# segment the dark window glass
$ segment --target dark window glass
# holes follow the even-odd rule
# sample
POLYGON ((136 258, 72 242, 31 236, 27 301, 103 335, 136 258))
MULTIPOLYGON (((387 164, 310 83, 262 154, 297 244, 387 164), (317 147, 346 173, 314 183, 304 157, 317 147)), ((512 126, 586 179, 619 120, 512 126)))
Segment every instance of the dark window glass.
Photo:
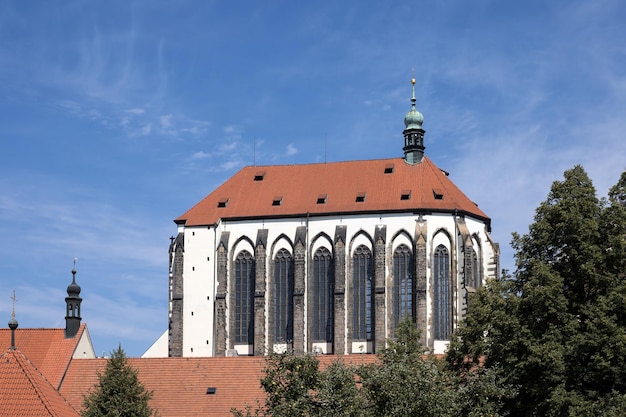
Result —
POLYGON ((473 250, 472 258, 472 270, 474 283, 473 284, 474 288, 476 288, 480 287, 482 283, 482 279, 479 272, 480 272, 479 264, 477 254, 475 250, 473 250))
POLYGON ((274 330, 275 328, 274 342, 279 343, 285 343, 293 340, 293 292, 294 288, 293 265, 293 259, 290 253, 284 249, 280 249, 277 254, 274 263, 274 330))
POLYGON ((394 266, 394 316, 396 328, 400 321, 406 317, 412 317, 413 304, 412 302, 413 294, 412 287, 413 283, 411 270, 412 266, 412 255, 408 246, 401 244, 394 252, 393 258, 394 266))
POLYGON ((366 247, 362 245, 356 248, 353 258, 353 339, 358 340, 372 340, 372 258, 371 251, 366 247))
POLYGON ((440 244, 435 250, 434 257, 434 313, 433 311, 434 337, 437 340, 448 340, 449 338, 451 319, 450 315, 451 301, 451 296, 449 268, 449 254, 447 248, 440 244))
POLYGON ((254 332, 253 325, 253 306, 254 284, 254 261, 252 255, 247 251, 242 251, 237 256, 235 260, 234 295, 235 293, 234 308, 235 319, 234 340, 235 344, 252 344, 254 332))
POLYGON ((325 248, 320 248, 315 253, 313 259, 313 302, 312 309, 313 331, 313 341, 318 342, 332 342, 333 338, 333 307, 332 300, 333 288, 332 257, 330 251, 325 248))

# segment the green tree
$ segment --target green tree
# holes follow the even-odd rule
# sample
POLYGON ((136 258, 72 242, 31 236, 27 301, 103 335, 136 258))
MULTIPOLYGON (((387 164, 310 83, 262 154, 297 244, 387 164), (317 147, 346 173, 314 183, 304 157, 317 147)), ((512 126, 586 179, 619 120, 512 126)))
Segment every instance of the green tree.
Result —
POLYGON ((397 340, 390 340, 387 347, 378 354, 378 362, 355 367, 347 365, 339 360, 322 369, 316 356, 308 355, 297 356, 290 353, 269 355, 261 384, 266 394, 265 402, 254 409, 232 410, 235 416, 318 416, 322 417, 339 416, 438 416, 498 416, 503 397, 511 392, 499 383, 495 372, 478 367, 458 373, 448 370, 443 361, 432 356, 424 356, 424 350, 419 341, 419 334, 414 323, 406 319, 399 325, 397 340))
POLYGON ((593 185, 582 167, 577 166, 564 173, 564 180, 554 182, 548 197, 537 209, 534 222, 525 236, 514 234, 512 245, 516 250, 516 270, 513 276, 505 275, 501 281, 491 281, 473 297, 467 317, 457 333, 458 339, 452 343, 447 358, 453 369, 468 369, 480 363, 487 369, 493 369, 499 378, 517 389, 517 395, 506 400, 506 407, 513 416, 541 415, 550 416, 575 415, 597 415, 598 410, 613 410, 618 415, 625 411, 623 394, 626 390, 626 295, 624 282, 625 190, 626 176, 610 191, 608 202, 598 200, 593 185))
POLYGON ((620 279, 624 279, 626 275, 626 174, 626 170, 622 174, 617 184, 610 189, 608 195, 608 201, 604 202, 606 207, 602 214, 600 221, 601 238, 604 243, 607 271, 620 279))
POLYGON ((119 345, 116 350, 111 352, 111 356, 106 365, 104 372, 98 375, 98 382, 90 393, 84 399, 84 408, 81 415, 85 417, 148 417, 157 415, 148 404, 153 392, 147 392, 138 378, 137 371, 128 364, 127 356, 119 345))
POLYGON ((382 350, 378 356, 379 362, 361 367, 359 373, 372 415, 377 416, 435 416, 439 417, 452 416, 480 416, 485 415, 498 416, 503 398, 511 392, 498 382, 496 375, 491 371, 477 367, 456 372, 447 369, 444 361, 432 355, 424 355, 424 349, 419 342, 419 333, 414 323, 409 320, 403 320, 397 330, 397 339, 388 341, 388 347, 382 350))
POLYGON ((289 352, 282 354, 272 353, 267 356, 265 369, 261 384, 266 394, 265 404, 257 404, 256 410, 249 407, 245 410, 231 410, 235 416, 272 416, 276 417, 289 416, 317 416, 322 417, 329 416, 361 416, 363 398, 354 378, 355 374, 355 369, 338 360, 322 370, 318 359, 313 355, 296 355, 289 352))

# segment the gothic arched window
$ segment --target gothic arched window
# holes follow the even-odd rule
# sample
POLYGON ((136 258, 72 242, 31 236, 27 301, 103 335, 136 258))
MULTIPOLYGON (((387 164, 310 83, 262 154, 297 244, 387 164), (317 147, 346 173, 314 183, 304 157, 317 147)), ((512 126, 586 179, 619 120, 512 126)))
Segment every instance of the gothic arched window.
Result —
POLYGON ((333 285, 332 262, 332 256, 329 250, 322 247, 315 252, 313 259, 313 299, 312 312, 313 342, 333 342, 333 285))
POLYGON ((449 252, 445 246, 440 245, 435 249, 434 258, 434 309, 433 314, 434 336, 435 340, 448 340, 449 338, 451 323, 451 289, 450 281, 449 252))
POLYGON ((361 245, 355 250, 353 260, 353 339, 358 340, 372 340, 372 303, 372 258, 371 251, 365 246, 361 245))
POLYGON ((234 275, 234 344, 252 344, 253 340, 254 330, 253 296, 254 294, 254 260, 252 256, 249 252, 244 250, 238 254, 235 260, 234 275))
POLYGON ((474 280, 473 284, 474 288, 478 288, 481 286, 482 282, 482 278, 480 275, 480 271, 477 253, 473 248, 472 250, 472 268, 473 280, 474 280))
POLYGON ((412 263, 412 253, 407 245, 402 244, 395 250, 393 255, 394 275, 394 315, 395 327, 404 318, 413 316, 413 305, 412 301, 413 295, 412 285, 413 285, 411 269, 412 263))
POLYGON ((277 254, 274 261, 274 342, 281 343, 285 343, 293 340, 293 295, 294 287, 293 264, 293 259, 290 253, 284 249, 280 249, 277 254))

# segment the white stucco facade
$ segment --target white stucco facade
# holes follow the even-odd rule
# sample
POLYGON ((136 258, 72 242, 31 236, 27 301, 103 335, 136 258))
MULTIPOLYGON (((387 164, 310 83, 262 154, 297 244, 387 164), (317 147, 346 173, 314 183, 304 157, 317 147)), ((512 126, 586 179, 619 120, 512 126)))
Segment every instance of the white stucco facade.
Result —
MULTIPOLYGON (((282 248, 293 254, 297 228, 305 228, 305 246, 304 269, 309 272, 312 255, 320 247, 326 247, 334 256, 343 256, 346 267, 344 287, 350 288, 350 264, 355 248, 363 245, 374 251, 376 230, 384 228, 384 280, 385 284, 384 301, 385 315, 376 315, 376 321, 382 321, 385 340, 393 335, 393 321, 389 313, 392 300, 393 264, 390 257, 399 245, 404 244, 416 252, 416 243, 421 235, 425 237, 426 259, 425 281, 426 301, 423 335, 427 347, 437 353, 443 353, 448 341, 435 339, 431 326, 433 313, 433 254, 436 247, 442 245, 449 251, 452 288, 451 307, 452 315, 450 326, 454 329, 467 308, 467 293, 475 287, 466 281, 467 271, 465 251, 470 247, 476 252, 480 283, 488 277, 495 277, 498 269, 498 249, 489 236, 487 225, 480 219, 456 216, 452 213, 438 213, 423 215, 407 213, 380 214, 376 215, 352 215, 253 220, 221 221, 215 226, 188 227, 179 224, 178 233, 184 241, 182 324, 182 356, 216 356, 216 305, 218 264, 218 246, 225 232, 229 235, 225 251, 228 258, 226 276, 231 278, 233 261, 239 252, 246 250, 254 255, 258 230, 267 230, 265 270, 270 272, 275 253, 282 248), (337 225, 345 227, 345 250, 341 255, 333 251, 337 225)), ((350 308, 343 312, 342 329, 335 334, 343 334, 343 353, 371 353, 376 350, 371 341, 351 341, 348 337, 350 322, 350 308)), ((305 351, 334 353, 330 343, 314 343, 308 339, 308 315, 304 314, 301 328, 305 351)), ((252 345, 237 345, 230 338, 229 329, 225 329, 227 354, 249 355, 255 353, 252 345)), ((281 350, 288 347, 271 343, 269 332, 264 332, 263 346, 267 349, 281 350)), ((263 294, 266 307, 270 304, 272 276, 265 276, 269 289, 263 294)), ((308 311, 309 287, 307 284, 304 291, 304 311, 308 311)), ((232 308, 229 296, 224 298, 227 317, 232 308)), ((349 304, 350 290, 343 293, 345 306, 349 304)), ((269 328, 270 314, 264 314, 264 326, 269 328)), ((231 281, 227 280, 226 293, 233 291, 231 281)), ((170 316, 173 308, 170 301, 170 316)), ((174 249, 171 256, 177 256, 174 249)))

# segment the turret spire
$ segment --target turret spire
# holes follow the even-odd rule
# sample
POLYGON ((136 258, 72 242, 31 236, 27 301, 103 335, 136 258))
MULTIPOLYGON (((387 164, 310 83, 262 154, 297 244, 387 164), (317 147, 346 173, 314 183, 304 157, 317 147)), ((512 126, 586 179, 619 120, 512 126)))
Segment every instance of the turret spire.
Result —
POLYGON ((406 161, 411 164, 415 164, 421 162, 424 154, 425 147, 423 143, 424 135, 425 132, 422 127, 423 120, 423 116, 416 108, 415 86, 416 82, 414 74, 411 79, 412 88, 411 109, 406 115, 404 119, 405 129, 403 132, 404 138, 404 145, 403 149, 406 161))
POLYGON ((65 298, 66 304, 66 318, 65 338, 73 338, 77 334, 81 321, 81 317, 80 313, 82 298, 80 297, 81 287, 76 282, 75 275, 76 277, 76 264, 77 258, 74 258, 74 267, 72 270, 72 283, 67 288, 68 297, 65 298))

